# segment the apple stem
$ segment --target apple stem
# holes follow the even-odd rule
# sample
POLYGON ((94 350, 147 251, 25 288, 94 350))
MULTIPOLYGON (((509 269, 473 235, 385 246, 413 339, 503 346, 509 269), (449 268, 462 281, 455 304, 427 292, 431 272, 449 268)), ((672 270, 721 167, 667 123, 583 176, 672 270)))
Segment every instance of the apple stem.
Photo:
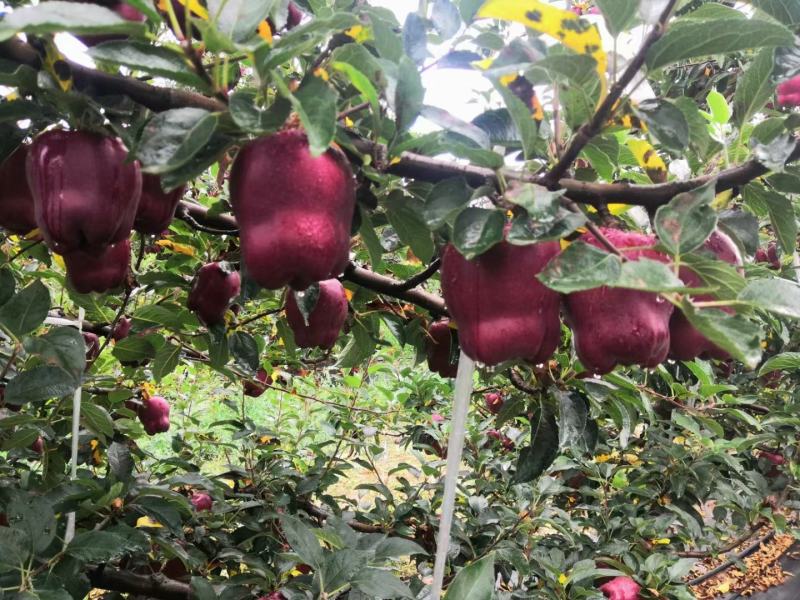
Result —
MULTIPOLYGON (((80 384, 76 389, 73 396, 72 432, 71 445, 71 479, 75 480, 77 476, 78 453, 81 404, 82 387, 80 384)), ((65 548, 71 542, 75 534, 76 515, 74 511, 67 515, 67 524, 64 539, 65 548)), ((82 327, 85 316, 85 310, 82 306, 79 310, 77 325, 79 333, 82 333, 82 327)))
POLYGON ((463 450, 466 426, 466 418, 474 385, 473 377, 475 365, 473 361, 462 351, 460 355, 458 369, 455 383, 454 406, 452 421, 452 427, 449 438, 447 452, 447 459, 442 506, 437 542, 437 548, 434 571, 434 578, 430 600, 440 600, 450 541, 450 537, 460 465, 463 450))

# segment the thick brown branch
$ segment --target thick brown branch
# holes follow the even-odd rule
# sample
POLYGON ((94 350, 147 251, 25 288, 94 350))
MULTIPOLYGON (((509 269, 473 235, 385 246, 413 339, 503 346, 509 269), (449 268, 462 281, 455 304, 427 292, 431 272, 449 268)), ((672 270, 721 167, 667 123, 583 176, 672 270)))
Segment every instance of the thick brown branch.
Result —
POLYGON ((613 86, 589 122, 580 127, 577 133, 557 163, 542 179, 542 183, 549 187, 558 187, 559 181, 570 168, 582 150, 603 128, 612 114, 621 96, 645 63, 647 53, 654 43, 662 37, 666 29, 666 25, 678 0, 669 0, 658 21, 650 32, 635 56, 622 75, 613 86))
POLYGON ((420 289, 413 289, 405 291, 397 291, 398 282, 394 279, 373 272, 364 268, 358 267, 351 263, 345 271, 343 279, 379 293, 410 302, 429 311, 437 316, 444 316, 448 315, 443 299, 435 295, 420 289))
POLYGON ((162 575, 139 575, 131 572, 114 570, 102 566, 89 569, 88 576, 93 588, 132 594, 147 597, 157 598, 161 600, 190 600, 194 598, 190 585, 166 578, 162 575))

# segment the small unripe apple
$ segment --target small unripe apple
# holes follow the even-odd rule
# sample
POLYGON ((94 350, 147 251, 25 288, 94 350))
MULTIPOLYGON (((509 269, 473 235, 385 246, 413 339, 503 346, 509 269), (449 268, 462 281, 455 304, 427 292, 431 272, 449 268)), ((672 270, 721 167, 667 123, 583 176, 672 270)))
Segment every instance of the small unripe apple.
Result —
POLYGON ((273 381, 265 369, 262 368, 257 371, 256 380, 261 383, 250 380, 245 380, 243 385, 244 389, 244 395, 251 397, 260 397, 266 390, 268 385, 272 385, 273 381))
POLYGON ((78 250, 65 253, 63 257, 66 268, 68 281, 78 293, 85 294, 93 292, 104 293, 120 287, 126 282, 130 269, 131 247, 129 238, 120 242, 106 247, 89 250, 78 250))
POLYGON ((213 500, 210 495, 204 492, 195 492, 189 500, 197 512, 211 510, 213 505, 213 500))
POLYGON ((302 348, 318 347, 324 349, 331 349, 338 338, 348 313, 348 302, 344 287, 337 279, 330 279, 319 283, 319 294, 316 304, 309 314, 307 325, 293 293, 288 294, 286 305, 286 314, 288 323, 294 334, 296 345, 302 348))
POLYGON ((82 334, 86 348, 86 357, 87 361, 92 361, 99 356, 100 348, 99 338, 95 333, 89 332, 85 332, 82 334))
POLYGON ((126 317, 121 317, 114 328, 111 335, 112 339, 118 342, 128 337, 130 333, 132 326, 132 320, 126 317))
POLYGON ((502 394, 494 392, 484 394, 484 398, 486 405, 487 409, 493 414, 499 414, 502 409, 504 405, 504 399, 502 394))
POLYGON ((630 577, 620 576, 615 578, 600 586, 600 591, 610 600, 641 600, 640 591, 642 587, 630 577))
POLYGON ((224 317, 233 299, 239 295, 241 284, 240 275, 226 262, 215 262, 203 266, 198 272, 193 282, 188 298, 188 308, 193 311, 206 326, 212 326, 224 323, 224 317))
POLYGON ((168 431, 170 427, 170 422, 169 418, 170 412, 170 406, 165 398, 157 396, 153 396, 148 399, 143 400, 137 411, 140 420, 146 432, 150 436, 168 431))

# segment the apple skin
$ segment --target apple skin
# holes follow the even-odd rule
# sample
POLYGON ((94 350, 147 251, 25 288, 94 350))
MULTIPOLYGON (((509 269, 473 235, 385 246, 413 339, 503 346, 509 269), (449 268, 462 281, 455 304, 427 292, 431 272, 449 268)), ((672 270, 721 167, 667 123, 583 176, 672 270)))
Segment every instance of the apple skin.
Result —
POLYGON ((559 294, 546 287, 535 278, 560 251, 559 242, 546 242, 523 246, 515 246, 504 241, 472 260, 466 260, 452 244, 444 250, 441 271, 442 292, 451 316, 458 325, 458 337, 461 348, 470 358, 490 366, 512 359, 524 359, 536 364, 542 363, 551 357, 559 344, 561 329, 559 316, 561 301, 559 294))
POLYGON ((274 591, 266 595, 259 597, 258 600, 286 600, 286 598, 280 591, 274 591))
POLYGON ((96 334, 89 332, 84 332, 82 335, 86 348, 86 357, 87 361, 93 361, 99 356, 100 348, 99 338, 96 334))
POLYGON ((168 431, 170 427, 170 422, 169 418, 170 410, 170 406, 165 398, 157 396, 153 396, 148 399, 144 399, 141 405, 137 407, 138 416, 147 434, 151 436, 168 431))
POLYGON ((126 239, 103 249, 97 249, 93 251, 81 250, 65 253, 63 257, 67 272, 67 280, 78 293, 87 294, 92 292, 103 293, 123 286, 127 280, 130 269, 131 251, 130 239, 126 239))
POLYGON ((443 377, 452 378, 457 375, 458 365, 458 360, 451 362, 453 344, 457 343, 457 331, 449 326, 449 319, 441 319, 431 323, 427 330, 426 345, 427 363, 430 371, 438 374, 443 377))
POLYGON ((95 250, 126 240, 130 235, 141 193, 141 172, 137 162, 126 162, 128 152, 120 139, 82 131, 49 130, 39 135, 32 142, 26 164, 27 175, 34 199, 36 221, 47 244, 52 250, 62 255, 77 250, 95 250))
POLYGON ((118 342, 128 337, 130 333, 132 326, 132 320, 126 317, 120 318, 112 332, 111 336, 114 341, 118 342))
MULTIPOLYGON (((669 325, 674 306, 655 293, 603 286, 598 288, 572 293, 566 296, 566 321, 572 330, 575 349, 579 359, 589 373, 601 375, 612 371, 616 365, 639 365, 643 367, 655 367, 666 359, 670 348, 670 334, 669 325)), ((663 262, 670 262, 666 256, 652 249, 656 242, 653 236, 607 228, 601 229, 610 242, 630 260, 646 258, 663 262)), ((590 233, 586 233, 580 240, 603 249, 601 243, 590 233)))
POLYGON ((795 107, 800 106, 800 74, 791 79, 782 83, 777 87, 778 103, 780 106, 791 107, 795 107))
POLYGON ((286 27, 287 30, 290 30, 298 26, 301 22, 303 18, 304 14, 297 6, 294 2, 290 2, 288 6, 288 13, 286 27))
POLYGON ((298 347, 305 348, 318 347, 324 349, 329 349, 333 347, 345 322, 348 312, 348 303, 344 288, 338 280, 334 279, 319 282, 319 296, 316 304, 309 316, 308 325, 305 324, 302 314, 292 293, 287 294, 286 307, 286 314, 288 323, 294 334, 295 342, 298 347))
POLYGON ((343 272, 349 261, 350 232, 355 206, 355 186, 351 167, 340 150, 331 148, 318 158, 311 155, 306 135, 298 130, 285 130, 276 134, 258 139, 246 145, 239 151, 232 168, 230 180, 230 193, 233 210, 239 224, 242 258, 249 274, 261 286, 268 289, 278 289, 288 285, 296 290, 304 290, 312 283, 336 277, 343 272))
POLYGON ((243 384, 245 396, 254 397, 260 397, 266 390, 268 385, 272 385, 273 381, 265 369, 262 368, 257 371, 256 380, 262 384, 260 384, 246 379, 243 384))
POLYGON ((784 456, 780 453, 763 451, 760 454, 760 456, 767 460, 770 463, 775 466, 781 466, 785 464, 786 460, 784 456))
POLYGON ((210 495, 204 492, 195 492, 190 499, 191 504, 192 504, 196 511, 210 511, 213 506, 213 500, 210 495))
POLYGON ((484 395, 485 404, 489 412, 495 415, 499 414, 503 407, 504 403, 504 399, 502 394, 498 393, 488 393, 484 395))
POLYGON ((777 246, 775 242, 770 242, 766 250, 760 247, 756 252, 755 257, 755 261, 759 263, 768 263, 768 268, 775 270, 781 270, 781 261, 777 251, 777 246))
POLYGON ((491 447, 495 443, 501 444, 504 452, 509 452, 515 450, 515 444, 510 438, 496 429, 492 429, 487 432, 487 436, 489 439, 484 447, 491 447))
POLYGON ((30 449, 37 454, 43 454, 45 446, 44 445, 44 440, 40 435, 31 445, 30 449))
POLYGON ((215 262, 207 264, 200 268, 194 280, 188 296, 188 308, 193 311, 204 324, 209 327, 224 323, 226 313, 233 299, 240 295, 241 281, 239 273, 233 269, 228 262, 215 262))
POLYGON ((620 576, 612 579, 599 587, 600 591, 605 595, 608 600, 641 600, 640 596, 641 586, 629 577, 620 576))
POLYGON ((0 227, 12 233, 22 235, 30 232, 36 228, 34 201, 26 176, 26 165, 28 153, 28 146, 23 144, 18 148, 0 164, 0 227))
POLYGON ((182 186, 170 192, 165 192, 161 186, 160 177, 150 174, 143 174, 141 198, 138 207, 134 223, 134 228, 137 232, 153 235, 157 235, 168 229, 174 217, 177 206, 185 192, 186 187, 182 186))
MULTIPOLYGON (((670 357, 679 360, 688 361, 698 357, 725 360, 730 358, 729 354, 711 342, 689 323, 681 310, 675 310, 670 320, 670 357)), ((718 259, 737 266, 742 266, 742 259, 737 247, 730 237, 719 231, 714 231, 702 246, 718 259)), ((679 276, 687 287, 702 287, 704 283, 698 274, 687 267, 680 267, 679 276)), ((701 294, 693 298, 698 301, 705 301, 714 300, 713 295, 701 294)), ((721 308, 727 314, 734 314, 733 310, 729 308, 721 308)))

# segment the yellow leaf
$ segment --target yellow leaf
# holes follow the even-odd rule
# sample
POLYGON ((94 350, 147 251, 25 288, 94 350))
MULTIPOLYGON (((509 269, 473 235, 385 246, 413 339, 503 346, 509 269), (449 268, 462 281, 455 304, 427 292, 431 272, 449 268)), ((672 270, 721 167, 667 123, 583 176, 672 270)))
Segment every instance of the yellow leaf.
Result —
POLYGON ((360 25, 355 25, 349 29, 344 32, 347 36, 351 38, 357 43, 363 43, 369 40, 373 39, 373 34, 371 28, 360 25))
POLYGON ((671 543, 671 539, 669 538, 661 538, 659 539, 655 539, 651 540, 651 543, 655 545, 667 545, 671 543))
POLYGON ((46 70, 55 78, 58 83, 60 88, 65 92, 70 91, 73 83, 71 71, 63 55, 51 40, 45 43, 45 53, 43 62, 46 70))
POLYGON ((673 443, 677 445, 685 445, 686 441, 686 438, 682 436, 677 436, 673 439, 673 443))
POLYGON ((148 382, 143 382, 140 387, 142 395, 142 397, 147 400, 152 397, 155 393, 155 386, 148 382))
POLYGON ((354 297, 354 293, 353 291, 346 288, 345 289, 345 294, 348 301, 352 301, 353 297, 354 297))
POLYGON ((717 586, 717 592, 722 594, 726 594, 730 592, 731 586, 731 582, 729 581, 725 581, 717 586))
POLYGON ((562 585, 562 586, 566 584, 568 580, 568 577, 563 573, 561 573, 558 578, 559 584, 562 585))
POLYGON ((314 76, 315 76, 327 82, 330 78, 328 72, 323 68, 318 68, 313 72, 314 76))
POLYGON ((26 234, 25 233, 24 239, 27 240, 31 240, 37 238, 41 236, 41 232, 39 228, 36 228, 31 231, 26 234))
POLYGON ((271 27, 267 21, 262 21, 258 27, 258 35, 263 39, 271 45, 273 41, 273 35, 271 27))
POLYGON ((491 67, 494 62, 494 58, 489 57, 478 61, 473 61, 471 64, 475 67, 481 70, 487 70, 491 67))
POLYGON ((62 270, 66 270, 65 264, 63 259, 62 256, 54 253, 52 256, 53 262, 55 262, 62 270))
POLYGON ((189 9, 192 14, 204 20, 208 20, 209 17, 207 9, 201 4, 199 0, 178 0, 180 4, 189 9))
POLYGON ((345 117, 344 123, 346 127, 353 127, 354 125, 354 123, 350 117, 345 117))
POLYGON ((193 247, 166 239, 162 239, 155 242, 157 246, 166 248, 170 249, 176 253, 185 255, 190 256, 195 256, 195 250, 193 247))
POLYGON ((493 18, 518 22, 533 30, 549 35, 577 53, 591 56, 597 64, 597 71, 601 86, 601 101, 605 96, 607 87, 606 78, 607 58, 603 49, 601 36, 597 27, 570 11, 558 8, 538 0, 486 0, 477 13, 477 18, 493 18))
POLYGON ((298 577, 304 574, 299 570, 296 567, 289 572, 289 576, 290 575, 294 577, 298 577))
POLYGON ((623 455, 624 460, 629 464, 635 466, 642 464, 642 462, 636 454, 627 453, 623 455))
POLYGON ((221 479, 220 481, 227 486, 232 489, 235 487, 235 483, 233 480, 227 479, 221 479))
POLYGON ((733 190, 726 190, 716 195, 716 196, 712 203, 712 207, 716 210, 720 210, 726 208, 733 196, 733 190))
POLYGON ((639 164, 647 173, 651 180, 657 183, 665 182, 666 178, 667 168, 665 163, 650 143, 646 140, 632 139, 628 139, 627 144, 639 164))
POLYGON ((514 73, 515 74, 510 74, 501 76, 499 80, 500 84, 506 87, 508 87, 511 83, 517 79, 518 75, 514 73))
POLYGON ((143 516, 137 520, 136 525, 137 528, 164 528, 161 524, 147 516, 143 516))
POLYGON ((390 160, 390 165, 395 165, 400 163, 401 162, 401 158, 399 157, 395 157, 390 160))

